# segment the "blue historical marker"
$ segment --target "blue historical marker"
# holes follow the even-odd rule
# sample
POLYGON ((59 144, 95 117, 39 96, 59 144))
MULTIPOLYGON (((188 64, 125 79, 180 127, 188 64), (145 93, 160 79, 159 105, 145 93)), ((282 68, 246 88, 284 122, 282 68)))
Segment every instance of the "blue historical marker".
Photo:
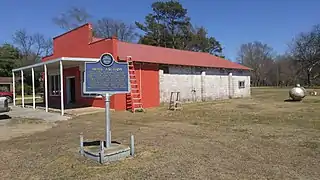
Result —
POLYGON ((84 93, 92 93, 101 94, 105 95, 107 93, 111 94, 126 93, 130 93, 130 83, 129 74, 128 63, 121 63, 114 61, 113 56, 108 53, 101 55, 100 61, 92 63, 93 62, 85 62, 85 70, 84 93))
POLYGON ((105 96, 106 122, 106 146, 107 148, 111 146, 111 142, 110 119, 110 96, 114 94, 125 93, 130 93, 130 87, 129 70, 128 63, 120 63, 115 61, 113 57, 110 53, 106 53, 101 55, 100 60, 96 62, 85 62, 84 85, 84 93, 91 93, 100 94, 105 96))

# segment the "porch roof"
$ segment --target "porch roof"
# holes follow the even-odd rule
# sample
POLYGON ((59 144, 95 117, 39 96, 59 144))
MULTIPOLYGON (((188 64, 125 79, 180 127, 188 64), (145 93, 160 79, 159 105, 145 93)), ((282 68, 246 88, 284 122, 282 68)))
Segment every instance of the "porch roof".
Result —
POLYGON ((38 67, 43 67, 45 65, 49 65, 58 64, 60 61, 73 63, 80 62, 94 62, 99 61, 99 58, 89 58, 71 57, 61 57, 59 58, 50 60, 43 62, 37 63, 30 65, 18 68, 12 70, 12 72, 16 72, 18 71, 25 70, 38 67))

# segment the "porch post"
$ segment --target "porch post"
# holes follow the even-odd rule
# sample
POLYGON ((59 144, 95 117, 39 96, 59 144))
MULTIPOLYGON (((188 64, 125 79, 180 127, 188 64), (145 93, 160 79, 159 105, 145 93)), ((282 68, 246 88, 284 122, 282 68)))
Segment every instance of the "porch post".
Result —
POLYGON ((228 86, 229 90, 229 98, 233 98, 234 94, 233 80, 232 73, 229 73, 228 76, 228 82, 229 86, 228 84, 229 88, 228 86))
POLYGON ((44 64, 44 68, 45 82, 45 109, 47 113, 48 111, 48 83, 47 72, 47 68, 46 64, 44 64))
POLYGON ((23 70, 21 70, 21 87, 22 101, 22 106, 24 109, 24 77, 23 70))
POLYGON ((63 78, 64 80, 63 75, 63 65, 61 59, 60 61, 60 89, 61 105, 61 115, 64 115, 64 93, 63 88, 64 90, 63 86, 64 82, 63 84, 63 78))
POLYGON ((13 106, 16 106, 16 102, 15 99, 16 101, 15 87, 15 72, 12 72, 12 79, 13 83, 12 81, 12 86, 13 90, 12 88, 13 94, 13 106))
POLYGON ((35 109, 35 80, 34 77, 35 79, 34 74, 34 68, 32 68, 32 82, 33 96, 33 109, 35 109))

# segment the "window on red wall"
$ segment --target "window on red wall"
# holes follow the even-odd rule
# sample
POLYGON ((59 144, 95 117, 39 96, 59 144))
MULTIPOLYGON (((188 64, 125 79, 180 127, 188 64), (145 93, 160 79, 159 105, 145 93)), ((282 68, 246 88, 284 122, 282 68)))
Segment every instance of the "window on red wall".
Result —
POLYGON ((60 94, 61 89, 60 86, 61 88, 60 84, 61 86, 60 81, 60 75, 49 75, 49 94, 52 96, 59 96, 60 94))

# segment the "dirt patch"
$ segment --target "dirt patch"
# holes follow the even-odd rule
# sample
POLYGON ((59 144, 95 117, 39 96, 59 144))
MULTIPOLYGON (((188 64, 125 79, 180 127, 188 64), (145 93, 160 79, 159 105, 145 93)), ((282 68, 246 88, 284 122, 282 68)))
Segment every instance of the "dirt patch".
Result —
POLYGON ((54 124, 53 123, 49 123, 42 120, 32 119, 18 119, 15 118, 11 119, 5 119, 1 120, 0 127, 0 141, 7 140, 11 139, 15 137, 30 135, 34 133, 44 131, 54 126, 54 124))

